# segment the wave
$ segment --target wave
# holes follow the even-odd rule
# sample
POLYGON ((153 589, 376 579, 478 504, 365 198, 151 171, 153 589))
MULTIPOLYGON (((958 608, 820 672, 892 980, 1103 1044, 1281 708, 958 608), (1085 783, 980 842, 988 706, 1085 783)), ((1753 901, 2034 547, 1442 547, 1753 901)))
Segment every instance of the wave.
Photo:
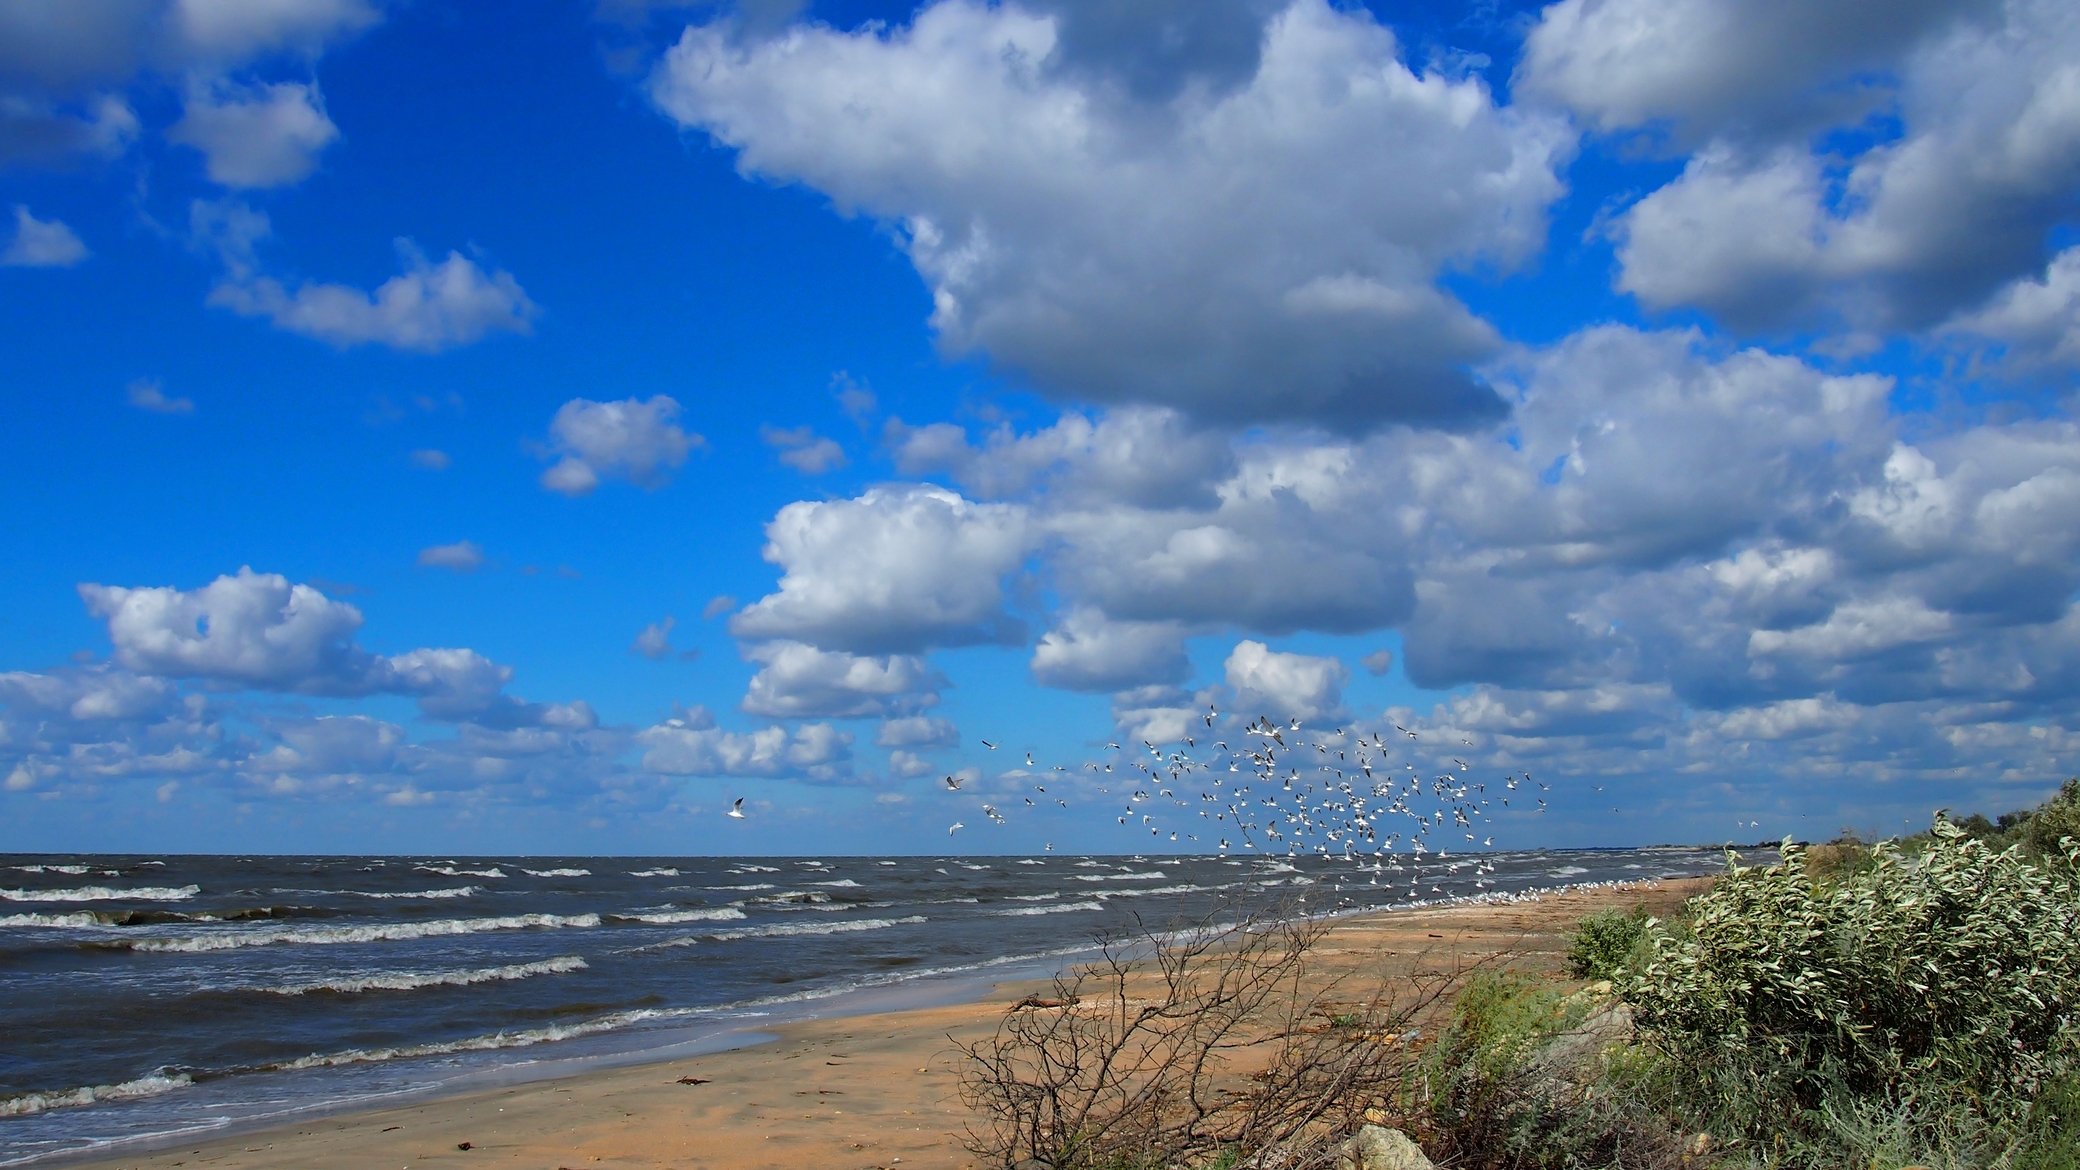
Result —
POLYGON ((667 925, 698 921, 722 921, 746 919, 747 915, 741 910, 734 907, 715 907, 709 908, 627 913, 613 913, 606 916, 610 921, 667 925))
POLYGON ((483 892, 483 887, 474 884, 460 887, 431 889, 416 891, 386 892, 342 891, 352 895, 376 899, 441 899, 473 896, 483 892))
POLYGON ((1166 880, 1168 875, 1161 871, 1148 871, 1146 872, 1131 872, 1097 875, 1072 875, 1074 879, 1088 882, 1113 881, 1166 880))
POLYGON ((1106 899, 1132 897, 1173 895, 1200 892, 1224 887, 1210 887, 1187 884, 1148 888, 1138 888, 1101 891, 1098 896, 1106 899))
POLYGON ((446 865, 431 866, 422 865, 413 867, 417 870, 452 877, 469 876, 493 879, 501 879, 509 876, 496 866, 483 870, 463 869, 446 865))
POLYGON ((119 1084, 82 1087, 68 1090, 32 1093, 0 1099, 0 1117, 15 1117, 32 1115, 56 1108, 74 1107, 98 1102, 149 1097, 189 1086, 193 1080, 185 1073, 168 1076, 161 1073, 155 1074, 119 1084))
POLYGON ((746 863, 732 868, 727 871, 732 874, 767 873, 775 873, 780 872, 778 867, 770 866, 764 866, 750 863, 746 863))
POLYGON ((638 877, 673 877, 682 876, 678 868, 665 867, 635 871, 629 871, 629 876, 638 877))
POLYGON ((181 887, 143 887, 124 889, 100 886, 90 886, 67 889, 35 890, 0 888, 0 898, 23 902, 65 902, 130 900, 175 901, 188 899, 200 892, 200 886, 191 884, 181 887))
POLYGON ((327 993, 350 994, 379 990, 404 991, 446 986, 467 986, 481 983, 516 980, 539 975, 567 973, 585 969, 589 966, 581 956, 564 956, 547 960, 487 968, 421 973, 407 972, 328 980, 261 989, 270 993, 290 996, 327 993))
POLYGON ((73 876, 83 875, 91 872, 90 867, 83 865, 61 864, 28 864, 8 867, 21 872, 32 873, 56 873, 73 876))
POLYGON ((832 895, 823 891, 791 890, 778 893, 763 895, 745 900, 747 904, 770 905, 801 905, 824 904, 832 901, 832 895))
POLYGON ((999 916, 1033 916, 1067 912, 1097 910, 1105 909, 1102 901, 1091 900, 1082 902, 1009 908, 991 912, 999 916))
POLYGON ((315 1054, 289 1061, 266 1065, 251 1071, 288 1071, 446 1055, 465 1052, 500 1050, 578 1037, 622 1028, 650 1020, 671 1018, 693 1014, 696 1009, 642 1009, 615 1013, 590 1020, 533 1029, 505 1031, 458 1040, 415 1045, 348 1050, 327 1054, 315 1054))
POLYGON ((1581 866, 1564 865, 1550 871, 1549 877, 1566 877, 1584 874, 1589 871, 1581 866))
POLYGON ((175 938, 128 940, 109 945, 141 952, 201 952, 280 944, 318 945, 394 941, 518 929, 598 927, 601 923, 599 914, 577 915, 530 914, 485 918, 432 920, 427 922, 311 928, 284 928, 194 935, 175 938))
POLYGON ((765 925, 736 930, 727 930, 669 940, 638 949, 645 950, 698 945, 705 942, 717 941, 722 942, 761 938, 848 933, 883 929, 901 925, 921 924, 929 920, 923 915, 913 915, 901 918, 845 920, 765 925))
POLYGON ((583 868, 554 868, 543 870, 536 870, 520 867, 521 871, 535 877, 577 877, 590 876, 593 871, 583 868))
POLYGON ((60 928, 129 927, 137 926, 288 918, 313 912, 306 908, 291 906, 265 906, 212 911, 185 912, 159 909, 121 910, 89 910, 55 913, 27 913, 0 917, 0 926, 34 926, 60 928))
POLYGON ((860 883, 851 879, 838 879, 837 880, 809 883, 818 886, 836 888, 860 888, 860 883))

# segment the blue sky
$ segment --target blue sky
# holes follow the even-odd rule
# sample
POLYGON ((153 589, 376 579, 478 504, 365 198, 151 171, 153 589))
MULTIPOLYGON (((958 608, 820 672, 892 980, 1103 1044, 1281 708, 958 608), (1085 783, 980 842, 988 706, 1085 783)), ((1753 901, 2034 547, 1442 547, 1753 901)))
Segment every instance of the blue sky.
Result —
POLYGON ((617 0, 532 7, 341 0, 86 0, 0 7, 0 464, 7 495, 0 651, 0 850, 766 853, 1145 849, 1091 761, 1261 714, 1355 736, 1411 726, 1419 771, 1458 754, 1492 780, 1529 771, 1554 784, 1549 810, 1493 810, 1497 847, 1771 838, 1918 827, 1937 806, 1998 811, 2035 802, 2071 770, 2080 663, 2080 437, 2071 420, 2080 319, 2080 18, 2064 3, 1923 0, 1878 11, 1612 0, 1479 8, 1266 0, 887 4, 617 0), (1072 803, 987 821, 981 802, 1024 810, 1026 751, 1072 803))

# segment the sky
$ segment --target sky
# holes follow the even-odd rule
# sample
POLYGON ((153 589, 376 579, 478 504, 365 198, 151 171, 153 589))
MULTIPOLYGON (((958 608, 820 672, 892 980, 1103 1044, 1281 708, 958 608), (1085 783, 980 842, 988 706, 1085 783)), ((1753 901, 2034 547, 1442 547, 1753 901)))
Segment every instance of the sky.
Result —
POLYGON ((2080 9, 2061 0, 1761 6, 1731 0, 1575 0, 1518 6, 1265 0, 579 1, 514 7, 475 0, 19 0, 0 8, 0 769, 0 851, 717 854, 1208 850, 1120 825, 1101 759, 1233 739, 1258 715, 1348 737, 1414 730, 1411 752, 1551 784, 1550 808, 1492 810, 1496 848, 1744 841, 1923 828, 1934 809, 1999 812, 2036 803, 2072 771, 2080 719, 2080 9))

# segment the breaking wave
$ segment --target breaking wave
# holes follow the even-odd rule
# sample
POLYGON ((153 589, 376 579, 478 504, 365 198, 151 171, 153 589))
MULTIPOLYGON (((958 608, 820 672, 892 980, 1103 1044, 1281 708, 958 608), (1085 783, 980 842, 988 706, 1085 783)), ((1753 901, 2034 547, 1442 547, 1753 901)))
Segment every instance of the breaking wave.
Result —
POLYGON ((0 888, 0 898, 23 902, 66 902, 131 900, 176 901, 189 899, 201 891, 198 885, 192 884, 180 887, 143 887, 124 889, 100 886, 90 886, 67 889, 37 890, 0 888))
POLYGON ((192 1085, 192 1079, 185 1073, 170 1075, 154 1074, 119 1084, 83 1087, 59 1091, 30 1093, 8 1098, 0 1098, 0 1117, 25 1116, 56 1108, 74 1107, 99 1102, 150 1097, 192 1085))
POLYGON ((477 969, 419 973, 405 972, 310 982, 262 989, 273 994, 294 996, 312 994, 352 994, 373 991, 408 991, 431 987, 458 986, 523 979, 539 975, 562 974, 586 969, 588 965, 581 956, 564 956, 535 962, 477 969))
POLYGON ((128 940, 112 945, 145 952, 202 952, 281 944, 319 945, 393 941, 504 930, 600 926, 601 920, 598 914, 574 915, 528 914, 496 917, 317 928, 282 928, 193 935, 186 937, 128 940))

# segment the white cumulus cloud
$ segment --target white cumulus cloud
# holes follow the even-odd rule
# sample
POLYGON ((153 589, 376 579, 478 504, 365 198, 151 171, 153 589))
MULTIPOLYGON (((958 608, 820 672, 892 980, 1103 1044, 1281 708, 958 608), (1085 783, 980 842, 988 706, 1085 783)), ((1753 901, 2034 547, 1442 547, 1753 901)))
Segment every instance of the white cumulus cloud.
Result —
POLYGON ((741 638, 793 640, 852 653, 916 652, 927 647, 1010 641, 1023 636, 1023 627, 1006 609, 1004 579, 1022 563, 1033 535, 1023 509, 1003 504, 975 503, 945 488, 913 485, 874 488, 853 499, 797 502, 784 507, 767 526, 766 559, 784 569, 777 591, 745 607, 730 620, 730 631, 741 638))
POLYGON ((647 400, 630 399, 606 402, 575 398, 560 407, 551 421, 548 453, 558 460, 540 476, 542 485, 550 490, 574 497, 594 491, 603 477, 625 479, 647 490, 662 487, 694 448, 705 445, 704 438, 679 426, 680 404, 669 396, 657 395, 647 400))
POLYGON ((56 219, 39 220, 23 205, 17 204, 14 209, 15 231, 4 250, 0 250, 0 266, 23 267, 69 267, 84 261, 89 255, 88 249, 68 225, 56 219))
POLYGON ((904 24, 847 31, 801 24, 768 38, 739 40, 724 22, 689 28, 655 75, 652 94, 667 114, 735 149, 744 172, 812 185, 848 209, 890 222, 935 298, 931 323, 949 354, 981 354, 1062 398, 1169 405, 1205 419, 1454 424, 1499 414, 1500 403, 1466 368, 1496 350, 1496 332, 1435 282, 1454 266, 1517 263, 1537 252, 1574 138, 1560 119, 1498 107, 1482 84, 1410 69, 1393 34, 1362 11, 1301 0, 1221 35, 1238 47, 1222 86, 1114 85, 1105 65, 1160 46, 1184 22, 1083 20, 1017 5, 939 0, 904 24), (1133 51, 1098 52, 1111 33, 1145 38, 1133 51))
POLYGON ((339 135, 326 113, 316 85, 288 82, 247 86, 220 82, 190 89, 183 118, 168 131, 168 138, 202 152, 210 179, 227 187, 260 188, 288 185, 301 181, 316 168, 318 154, 339 135))

